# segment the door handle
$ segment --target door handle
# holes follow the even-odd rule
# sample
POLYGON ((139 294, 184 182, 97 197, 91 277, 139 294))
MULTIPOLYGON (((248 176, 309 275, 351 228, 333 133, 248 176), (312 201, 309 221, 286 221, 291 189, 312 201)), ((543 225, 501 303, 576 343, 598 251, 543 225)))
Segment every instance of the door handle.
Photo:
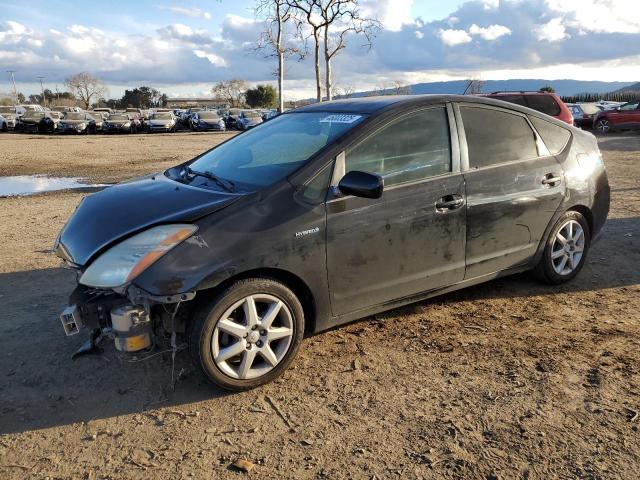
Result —
POLYGON ((464 199, 461 195, 455 194, 450 194, 445 196, 444 196, 439 200, 435 203, 436 212, 441 213, 446 213, 450 211, 458 209, 464 205, 464 199))
POLYGON ((559 185, 561 182, 561 177, 554 173, 549 173, 545 175, 544 175, 542 179, 541 183, 546 186, 551 187, 559 185))

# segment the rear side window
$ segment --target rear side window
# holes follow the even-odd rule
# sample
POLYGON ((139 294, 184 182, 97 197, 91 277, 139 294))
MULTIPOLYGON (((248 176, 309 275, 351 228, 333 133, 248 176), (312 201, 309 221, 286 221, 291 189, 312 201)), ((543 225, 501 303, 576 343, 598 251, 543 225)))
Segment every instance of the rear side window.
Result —
POLYGON ((549 95, 542 95, 536 94, 526 96, 526 100, 529 107, 535 110, 540 112, 551 116, 555 116, 560 115, 561 111, 560 107, 553 96, 549 95))
POLYGON ((556 155, 562 151, 568 142, 571 135, 569 131, 561 127, 536 117, 530 116, 529 118, 532 123, 546 145, 552 155, 556 155))
POLYGON ((460 110, 462 116, 467 143, 470 168, 480 168, 506 162, 530 159, 538 157, 535 134, 524 117, 493 109, 462 106, 460 110))
POLYGON ((423 179, 451 171, 451 162, 449 129, 446 111, 443 107, 428 109, 408 115, 380 129, 354 148, 347 152, 345 162, 346 172, 356 170, 379 174, 385 179, 385 186, 423 179))

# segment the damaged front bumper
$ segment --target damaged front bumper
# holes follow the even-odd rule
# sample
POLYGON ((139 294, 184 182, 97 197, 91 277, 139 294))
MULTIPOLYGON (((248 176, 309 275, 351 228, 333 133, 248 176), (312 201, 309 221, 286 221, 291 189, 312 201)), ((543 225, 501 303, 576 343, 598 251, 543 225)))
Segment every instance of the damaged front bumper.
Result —
POLYGON ((192 300, 195 296, 195 291, 176 295, 160 296, 151 295, 134 285, 130 285, 119 292, 112 290, 87 287, 79 284, 69 298, 69 304, 59 317, 66 336, 76 335, 85 329, 89 334, 89 339, 77 353, 88 353, 96 348, 98 340, 107 337, 112 338, 117 350, 124 352, 137 352, 152 348, 160 332, 174 333, 184 331, 184 321, 175 322, 179 305, 183 302, 192 300))

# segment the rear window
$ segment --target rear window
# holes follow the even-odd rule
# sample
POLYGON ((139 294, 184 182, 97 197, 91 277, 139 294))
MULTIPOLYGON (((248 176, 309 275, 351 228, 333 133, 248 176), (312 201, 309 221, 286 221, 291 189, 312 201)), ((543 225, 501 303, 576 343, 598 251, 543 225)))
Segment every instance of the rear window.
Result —
POLYGON ((470 168, 479 168, 507 162, 537 158, 538 154, 536 142, 533 131, 524 117, 493 109, 474 107, 460 107, 467 143, 470 168))
POLYGON ((552 116, 558 116, 561 112, 560 107, 553 96, 549 95, 539 95, 529 95, 525 97, 529 107, 542 113, 552 116))
POLYGON ((555 155, 561 152, 567 144, 571 135, 569 131, 561 127, 531 115, 529 118, 532 123, 552 155, 555 155))
POLYGON ((490 95, 489 97, 494 99, 516 104, 527 107, 528 106, 525 101, 524 96, 525 95, 490 95))

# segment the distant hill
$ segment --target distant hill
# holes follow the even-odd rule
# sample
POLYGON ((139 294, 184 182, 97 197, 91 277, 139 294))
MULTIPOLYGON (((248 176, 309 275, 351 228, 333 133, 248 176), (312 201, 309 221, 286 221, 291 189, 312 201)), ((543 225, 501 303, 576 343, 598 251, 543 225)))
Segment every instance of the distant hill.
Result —
MULTIPOLYGON (((537 91, 545 85, 551 85, 560 96, 569 96, 584 93, 607 93, 624 89, 634 86, 640 90, 640 83, 626 82, 611 82, 567 80, 523 79, 515 79, 513 80, 487 80, 482 83, 482 92, 487 93, 498 91, 537 91)), ((462 94, 466 86, 466 81, 446 81, 442 82, 419 83, 408 86, 413 94, 462 94)), ((366 96, 372 92, 358 92, 352 96, 366 96)))
POLYGON ((612 93, 619 93, 636 92, 640 92, 640 82, 639 82, 632 84, 619 89, 612 93))

